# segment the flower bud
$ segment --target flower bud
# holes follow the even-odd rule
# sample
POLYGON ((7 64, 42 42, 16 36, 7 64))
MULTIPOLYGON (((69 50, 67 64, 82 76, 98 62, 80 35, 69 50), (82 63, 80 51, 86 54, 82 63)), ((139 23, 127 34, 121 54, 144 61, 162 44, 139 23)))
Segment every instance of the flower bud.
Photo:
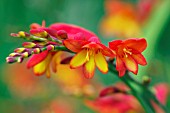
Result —
POLYGON ((7 57, 6 60, 7 63, 14 63, 16 61, 15 57, 7 57))
POLYGON ((31 48, 36 47, 36 44, 32 42, 25 42, 21 45, 26 48, 31 48))
POLYGON ((22 56, 25 58, 26 58, 30 55, 29 54, 28 52, 24 52, 23 54, 22 52, 22 56))
POLYGON ((57 34, 59 39, 67 39, 68 38, 67 33, 67 32, 63 30, 59 30, 58 32, 57 30, 57 34))
POLYGON ((20 63, 23 61, 23 57, 18 57, 17 62, 20 63))
POLYGON ((54 50, 54 45, 48 45, 47 48, 48 51, 54 50))
POLYGON ((40 48, 37 48, 33 49, 34 54, 37 54, 41 52, 40 48))
POLYGON ((151 79, 147 76, 143 76, 142 80, 143 78, 143 83, 144 85, 148 85, 151 81, 151 79))
POLYGON ((43 37, 44 38, 48 36, 48 34, 44 29, 40 28, 38 29, 34 29, 30 30, 30 33, 38 37, 43 37))
POLYGON ((13 57, 20 56, 20 54, 18 53, 12 53, 8 56, 13 57))
POLYGON ((19 53, 21 53, 27 49, 25 48, 18 48, 14 50, 14 52, 19 53))
POLYGON ((25 37, 26 36, 24 31, 19 31, 21 32, 18 32, 19 37, 25 37))

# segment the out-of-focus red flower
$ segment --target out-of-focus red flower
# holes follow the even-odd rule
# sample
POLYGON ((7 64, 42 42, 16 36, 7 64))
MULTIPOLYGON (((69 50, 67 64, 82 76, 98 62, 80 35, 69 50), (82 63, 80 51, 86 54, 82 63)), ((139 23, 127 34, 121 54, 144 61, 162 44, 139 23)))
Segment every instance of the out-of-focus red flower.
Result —
POLYGON ((137 5, 137 18, 140 23, 143 24, 147 19, 150 15, 152 11, 154 6, 158 3, 159 0, 139 0, 138 4, 137 5))
POLYGON ((73 105, 72 103, 71 107, 69 102, 64 100, 65 99, 58 99, 60 98, 56 99, 49 103, 48 104, 45 108, 45 109, 40 112, 43 113, 73 113, 74 109, 73 108, 72 109, 73 105))
MULTIPOLYGON (((167 84, 163 83, 160 83, 156 85, 155 84, 154 89, 156 97, 160 102, 161 104, 165 105, 167 100, 167 98, 169 94, 170 88, 167 84)), ((152 105, 153 105, 156 111, 156 113, 165 113, 157 104, 152 101, 152 105)))
MULTIPOLYGON (((125 92, 129 90, 129 88, 123 84, 121 83, 116 84, 116 86, 112 87, 107 87, 109 88, 104 89, 100 92, 100 96, 97 99, 93 100, 89 100, 85 101, 86 105, 92 109, 96 111, 98 112, 96 113, 132 113, 138 113, 134 111, 138 111, 142 111, 140 107, 140 105, 136 99, 131 95, 127 95, 129 94, 122 93, 122 91, 126 91, 125 92), (119 92, 117 91, 118 89, 119 91, 119 92)), ((141 113, 143 112, 139 112, 141 113)))
MULTIPOLYGON (((126 94, 127 93, 122 93, 123 89, 126 91, 130 90, 123 84, 119 84, 114 87, 110 87, 103 90, 101 92, 99 97, 97 99, 93 100, 89 100, 85 101, 87 106, 91 108, 99 113, 134 113, 144 113, 144 111, 142 107, 139 102, 138 102, 134 96, 126 94), (115 88, 117 88, 121 91, 119 92, 115 92, 115 88), (101 94, 105 94, 103 95, 101 95, 101 94)), ((168 84, 161 83, 155 86, 154 87, 155 91, 155 95, 159 101, 163 104, 166 104, 161 102, 165 102, 168 94, 169 88, 167 85, 168 84)), ((152 104, 154 107, 156 111, 156 113, 164 113, 162 109, 160 109, 153 101, 152 104)))
POLYGON ((102 44, 100 42, 98 38, 93 36, 94 37, 91 37, 87 40, 83 39, 85 38, 81 36, 77 37, 74 37, 74 39, 68 39, 64 40, 64 45, 69 49, 72 51, 77 53, 73 58, 70 63, 70 67, 73 68, 77 68, 81 66, 83 66, 84 74, 86 78, 92 78, 94 76, 95 66, 95 64, 102 73, 107 73, 108 71, 108 65, 104 56, 112 56, 114 55, 112 51, 108 48, 102 44))
POLYGON ((120 77, 124 75, 126 70, 128 70, 135 74, 139 73, 138 72, 138 64, 143 65, 143 66, 147 64, 147 63, 144 57, 141 53, 146 49, 147 45, 147 43, 145 39, 143 38, 139 39, 128 39, 123 41, 121 40, 117 40, 110 42, 109 41, 109 46, 114 52, 115 50, 116 56, 116 70, 119 71, 119 75, 120 77))

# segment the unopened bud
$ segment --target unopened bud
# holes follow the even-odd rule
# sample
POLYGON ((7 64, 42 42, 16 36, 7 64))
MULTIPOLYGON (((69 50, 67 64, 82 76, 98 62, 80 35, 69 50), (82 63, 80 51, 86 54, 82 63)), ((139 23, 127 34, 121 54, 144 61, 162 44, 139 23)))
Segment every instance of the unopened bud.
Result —
POLYGON ((18 48, 14 50, 14 52, 19 53, 21 53, 27 49, 25 48, 18 48))
POLYGON ((40 48, 37 48, 33 49, 34 54, 37 54, 41 52, 40 48))
POLYGON ((19 31, 21 32, 18 32, 19 37, 25 37, 26 36, 24 31, 19 31))
POLYGON ((13 57, 20 56, 20 54, 18 53, 12 53, 8 56, 13 57))
POLYGON ((143 79, 143 84, 147 85, 148 84, 152 81, 151 80, 148 76, 144 76, 143 79))
POLYGON ((57 34, 59 39, 67 39, 68 38, 67 33, 67 32, 63 30, 59 30, 58 32, 57 30, 57 34))
POLYGON ((23 54, 22 52, 22 56, 25 58, 26 58, 30 55, 29 54, 28 52, 24 52, 23 54))
POLYGON ((31 48, 36 47, 36 44, 32 42, 25 42, 21 45, 26 48, 31 48))
POLYGON ((16 61, 15 57, 7 57, 6 60, 7 63, 14 63, 16 61))
POLYGON ((48 33, 44 30, 41 28, 37 29, 34 29, 30 30, 30 33, 38 37, 43 37, 44 38, 48 36, 48 33))
POLYGON ((54 50, 54 45, 48 45, 47 48, 48 51, 54 50))
POLYGON ((17 62, 20 63, 23 61, 23 57, 18 57, 17 62))
POLYGON ((10 36, 15 37, 19 37, 19 34, 15 33, 11 33, 10 36))

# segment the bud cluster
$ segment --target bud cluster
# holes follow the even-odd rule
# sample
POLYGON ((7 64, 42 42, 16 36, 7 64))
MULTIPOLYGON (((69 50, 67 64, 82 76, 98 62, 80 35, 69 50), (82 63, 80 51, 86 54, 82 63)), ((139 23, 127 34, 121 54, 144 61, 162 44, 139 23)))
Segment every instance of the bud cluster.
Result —
POLYGON ((10 63, 19 62, 20 64, 23 60, 23 59, 28 57, 34 54, 38 54, 45 50, 50 51, 56 51, 61 48, 62 50, 63 48, 61 47, 63 47, 61 39, 66 39, 67 37, 67 33, 63 30, 56 31, 55 35, 56 34, 58 35, 54 36, 54 31, 52 32, 50 31, 49 33, 43 30, 38 30, 37 32, 35 28, 33 35, 23 31, 21 31, 17 33, 11 33, 11 36, 16 37, 22 38, 32 41, 30 42, 24 42, 22 45, 22 47, 15 49, 14 52, 9 55, 6 59, 7 62, 10 63))

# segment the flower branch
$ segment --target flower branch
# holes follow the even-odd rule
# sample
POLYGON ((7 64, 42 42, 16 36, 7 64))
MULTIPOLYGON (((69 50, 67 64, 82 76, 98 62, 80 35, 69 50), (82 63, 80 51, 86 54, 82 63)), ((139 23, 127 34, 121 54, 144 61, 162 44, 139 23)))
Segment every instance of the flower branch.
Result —
MULTIPOLYGON (((126 71, 125 76, 121 77, 119 77, 131 90, 132 94, 136 97, 143 107, 147 113, 155 113, 154 109, 151 103, 151 99, 157 104, 166 112, 167 112, 167 108, 162 104, 161 104, 155 96, 150 88, 146 86, 141 82, 141 83, 138 81, 132 78, 128 71, 126 71)), ((116 75, 118 75, 118 72, 117 72, 114 67, 116 66, 112 63, 114 62, 108 62, 109 66, 109 71, 116 75)))

